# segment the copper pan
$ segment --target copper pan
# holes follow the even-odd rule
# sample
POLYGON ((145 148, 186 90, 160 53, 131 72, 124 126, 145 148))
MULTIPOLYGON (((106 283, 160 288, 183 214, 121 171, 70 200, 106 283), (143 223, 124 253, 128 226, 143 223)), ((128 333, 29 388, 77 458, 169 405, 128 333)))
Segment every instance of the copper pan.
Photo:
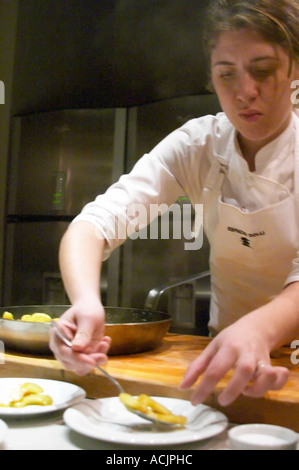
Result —
MULTIPOLYGON (((139 353, 156 348, 161 343, 163 338, 168 331, 171 323, 171 317, 168 313, 135 309, 131 308, 109 307, 105 307, 106 315, 106 329, 105 334, 111 337, 112 341, 109 355, 123 355, 139 353)), ((51 327, 49 323, 40 323, 19 321, 22 315, 35 313, 37 312, 46 313, 53 318, 58 318, 70 307, 67 305, 28 305, 26 306, 14 306, 0 307, 0 339, 4 344, 5 350, 9 350, 38 355, 47 355, 51 354, 49 347, 49 331, 51 327), (6 310, 10 312, 14 315, 14 320, 6 320, 1 317, 6 310)))

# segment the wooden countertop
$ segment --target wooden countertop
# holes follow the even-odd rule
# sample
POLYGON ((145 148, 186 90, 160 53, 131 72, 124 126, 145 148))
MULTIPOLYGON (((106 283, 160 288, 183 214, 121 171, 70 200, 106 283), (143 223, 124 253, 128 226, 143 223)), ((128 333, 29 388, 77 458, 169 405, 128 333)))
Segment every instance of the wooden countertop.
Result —
MULTIPOLYGON (((160 396, 189 399, 191 391, 181 391, 178 387, 190 362, 199 355, 209 342, 209 338, 185 335, 171 335, 165 337, 160 347, 152 351, 134 355, 110 357, 108 362, 103 368, 120 381, 127 392, 133 394, 146 393, 153 396, 160 396)), ((299 366, 291 363, 291 355, 295 351, 285 347, 276 352, 272 360, 274 365, 282 365, 290 369, 290 377, 284 388, 279 391, 270 391, 262 399, 255 399, 241 396, 229 407, 221 408, 217 401, 217 396, 227 383, 232 374, 229 373, 220 381, 205 403, 224 412, 232 423, 246 423, 255 422, 282 425, 293 429, 299 433, 299 366)), ((52 357, 35 357, 8 351, 5 355, 5 363, 0 366, 0 377, 19 377, 44 378, 71 382, 85 389, 88 397, 93 398, 98 398, 116 395, 117 391, 113 384, 96 370, 82 378, 69 371, 64 370, 60 363, 52 357)))

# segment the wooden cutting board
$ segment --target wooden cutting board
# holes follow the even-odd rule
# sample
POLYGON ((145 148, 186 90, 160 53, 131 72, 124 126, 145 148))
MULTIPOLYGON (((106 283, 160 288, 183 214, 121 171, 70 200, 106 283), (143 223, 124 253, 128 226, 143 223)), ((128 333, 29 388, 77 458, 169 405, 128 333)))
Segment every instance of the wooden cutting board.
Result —
MULTIPOLYGON (((108 372, 119 380, 127 392, 133 394, 146 393, 153 396, 161 396, 186 399, 190 398, 191 391, 181 391, 178 387, 190 362, 200 354, 211 339, 202 337, 183 335, 167 335, 158 349, 136 355, 111 357, 104 367, 108 372)), ((299 366, 291 362, 291 356, 297 360, 296 351, 285 347, 277 351, 272 361, 274 365, 282 365, 290 369, 290 377, 284 388, 279 391, 270 391, 262 399, 254 399, 241 396, 231 406, 223 408, 218 404, 217 397, 226 385, 231 376, 230 372, 218 384, 205 403, 224 412, 231 422, 238 423, 250 423, 255 422, 282 425, 293 429, 299 433, 299 366)), ((96 370, 84 377, 80 377, 69 371, 64 370, 60 363, 52 357, 34 357, 10 352, 5 355, 5 364, 0 365, 0 377, 28 377, 67 381, 78 385, 85 389, 88 397, 93 398, 98 398, 117 395, 117 391, 114 385, 96 370)))

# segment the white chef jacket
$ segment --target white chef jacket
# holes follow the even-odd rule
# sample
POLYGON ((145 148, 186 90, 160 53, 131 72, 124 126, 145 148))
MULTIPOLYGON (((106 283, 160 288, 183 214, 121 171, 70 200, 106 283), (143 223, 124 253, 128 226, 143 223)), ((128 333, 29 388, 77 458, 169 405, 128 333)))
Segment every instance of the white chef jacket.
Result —
MULTIPOLYGON (((270 191, 252 186, 251 173, 247 163, 241 154, 236 137, 236 131, 224 113, 220 113, 215 116, 210 115, 191 120, 162 140, 149 154, 145 154, 136 164, 130 174, 124 175, 103 194, 84 207, 81 213, 74 221, 86 221, 95 225, 99 234, 107 240, 107 255, 124 241, 123 235, 126 230, 121 230, 122 237, 118 236, 120 226, 129 226, 128 206, 136 204, 141 204, 149 209, 151 204, 166 204, 170 206, 181 196, 187 195, 193 205, 203 203, 203 190, 207 176, 216 155, 224 155, 229 141, 234 140, 234 151, 231 156, 229 170, 224 183, 222 197, 224 202, 250 212, 274 204, 284 198, 286 192, 294 193, 294 165, 295 151, 293 135, 295 131, 294 122, 299 119, 298 112, 294 111, 291 122, 286 130, 274 140, 262 148, 255 156, 256 173, 265 178, 281 184, 281 190, 270 191)), ((294 262, 288 280, 299 280, 299 264, 294 262)))

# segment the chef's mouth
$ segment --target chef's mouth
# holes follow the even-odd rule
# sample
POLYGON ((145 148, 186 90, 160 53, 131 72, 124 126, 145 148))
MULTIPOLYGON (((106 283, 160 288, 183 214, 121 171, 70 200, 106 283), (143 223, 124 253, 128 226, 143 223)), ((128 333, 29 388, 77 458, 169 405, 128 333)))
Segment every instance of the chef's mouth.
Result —
POLYGON ((251 111, 249 112, 239 113, 239 117, 244 120, 248 122, 255 122, 259 120, 263 115, 261 112, 255 111, 251 111))

